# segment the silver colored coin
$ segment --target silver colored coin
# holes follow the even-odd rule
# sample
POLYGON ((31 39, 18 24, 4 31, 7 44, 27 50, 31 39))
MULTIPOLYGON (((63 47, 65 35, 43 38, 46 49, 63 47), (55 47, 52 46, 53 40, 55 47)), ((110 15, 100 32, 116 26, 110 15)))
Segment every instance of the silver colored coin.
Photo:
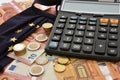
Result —
POLYGON ((30 67, 29 71, 30 75, 36 76, 40 76, 44 71, 44 68, 42 66, 38 65, 34 65, 30 67))
POLYGON ((38 34, 35 38, 36 41, 41 42, 45 41, 49 38, 44 34, 38 34))
POLYGON ((41 46, 40 43, 35 42, 31 42, 27 45, 27 49, 33 51, 38 50, 40 47, 41 46))

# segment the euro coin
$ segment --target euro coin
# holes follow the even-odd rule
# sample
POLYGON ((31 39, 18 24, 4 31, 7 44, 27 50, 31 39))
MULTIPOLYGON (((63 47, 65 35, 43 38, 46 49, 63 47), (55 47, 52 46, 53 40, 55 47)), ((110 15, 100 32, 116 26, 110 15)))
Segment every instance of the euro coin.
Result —
POLYGON ((69 61, 70 60, 66 57, 58 57, 57 61, 58 61, 59 64, 63 64, 64 65, 68 63, 69 61))
POLYGON ((42 66, 38 65, 34 65, 30 67, 29 72, 31 75, 35 76, 39 76, 44 72, 44 68, 42 66))
POLYGON ((14 50, 15 55, 19 55, 20 56, 25 54, 26 52, 26 48, 25 44, 21 43, 17 43, 19 44, 15 44, 13 47, 13 52, 14 50))
POLYGON ((40 47, 40 43, 35 42, 31 42, 27 45, 27 49, 30 50, 35 51, 33 50, 38 50, 40 47))
POLYGON ((37 60, 36 58, 36 63, 42 65, 44 65, 48 63, 48 61, 47 57, 44 57, 43 56, 39 57, 37 60))
POLYGON ((67 69, 66 68, 64 65, 59 64, 55 64, 54 68, 56 72, 60 72, 58 73, 63 72, 67 69))
POLYGON ((36 41, 41 42, 45 41, 49 38, 44 34, 38 34, 35 38, 36 41))
POLYGON ((43 28, 48 29, 53 27, 53 24, 51 23, 44 23, 42 26, 43 28))
POLYGON ((51 30, 53 26, 53 24, 51 23, 44 23, 42 26, 46 33, 46 34, 50 34, 51 30))

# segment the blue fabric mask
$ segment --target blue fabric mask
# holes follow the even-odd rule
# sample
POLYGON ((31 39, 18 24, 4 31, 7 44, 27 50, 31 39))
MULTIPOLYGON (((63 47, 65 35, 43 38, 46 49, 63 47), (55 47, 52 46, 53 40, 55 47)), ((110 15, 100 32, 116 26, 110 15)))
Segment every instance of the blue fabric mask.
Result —
MULTIPOLYGON (((12 61, 14 60, 8 57, 7 58, 7 54, 11 51, 8 50, 10 46, 12 46, 17 43, 21 42, 32 33, 37 29, 36 27, 36 25, 39 25, 41 26, 43 23, 48 22, 54 23, 54 21, 56 17, 56 16, 53 15, 46 12, 42 11, 38 9, 33 6, 31 6, 31 7, 22 12, 11 18, 4 23, 0 26, 0 72, 4 70, 2 69, 12 61), (17 40, 14 42, 9 40, 14 37, 15 37, 17 40), (31 27, 28 24, 30 23, 34 23, 35 25, 35 26, 31 27), (19 29, 22 29, 22 32, 18 33, 15 32, 19 29)), ((45 1, 50 1, 48 0, 40 0, 44 2, 45 1)), ((35 0, 35 2, 33 3, 35 3, 39 0, 35 0)), ((52 5, 52 4, 53 3, 49 4, 52 5)))

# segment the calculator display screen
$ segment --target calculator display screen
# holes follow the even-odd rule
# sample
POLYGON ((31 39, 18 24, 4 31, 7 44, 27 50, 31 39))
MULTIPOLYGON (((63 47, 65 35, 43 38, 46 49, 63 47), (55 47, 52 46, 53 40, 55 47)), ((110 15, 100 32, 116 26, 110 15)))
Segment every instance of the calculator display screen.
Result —
POLYGON ((120 8, 119 4, 111 3, 108 4, 104 3, 96 3, 92 2, 94 3, 88 2, 65 2, 61 9, 62 10, 66 11, 70 11, 74 12, 72 11, 77 12, 82 12, 87 13, 85 12, 90 13, 96 13, 109 14, 119 14, 119 10, 120 8))

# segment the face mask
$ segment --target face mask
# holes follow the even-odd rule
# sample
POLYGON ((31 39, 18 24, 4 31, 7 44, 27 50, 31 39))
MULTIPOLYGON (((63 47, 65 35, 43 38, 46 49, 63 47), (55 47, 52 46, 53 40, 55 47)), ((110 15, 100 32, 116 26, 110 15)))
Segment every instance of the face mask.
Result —
POLYGON ((34 4, 35 3, 39 3, 43 5, 49 6, 56 5, 61 3, 61 0, 35 0, 34 4))
MULTIPOLYGON (((11 51, 8 50, 10 46, 12 46, 17 43, 21 42, 32 33, 37 29, 36 27, 37 25, 41 26, 43 23, 47 22, 54 23, 55 17, 57 17, 53 15, 46 12, 40 10, 32 6, 32 7, 29 8, 22 12, 11 18, 0 26, 0 42, 1 40, 0 45, 0 71, 2 71, 4 67, 10 63, 10 62, 14 60, 8 57, 7 58, 7 54, 11 51), (16 33, 16 31, 20 29, 23 31, 19 33, 16 33), (10 40, 13 38, 15 37, 18 40, 12 41, 10 40), (32 27, 28 25, 31 23, 35 24, 34 25, 33 27, 32 25, 32 27)), ((47 0, 43 0, 45 1, 47 1, 47 0)), ((40 0, 42 1, 44 1, 42 0, 40 0)))

